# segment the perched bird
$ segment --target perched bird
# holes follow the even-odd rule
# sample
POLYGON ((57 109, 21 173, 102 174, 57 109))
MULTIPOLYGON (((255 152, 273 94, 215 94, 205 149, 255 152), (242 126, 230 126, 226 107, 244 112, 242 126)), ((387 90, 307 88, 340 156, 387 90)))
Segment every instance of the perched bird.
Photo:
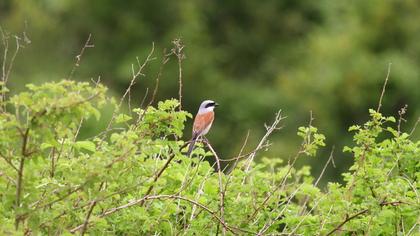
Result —
POLYGON ((207 134, 209 131, 211 127, 212 123, 214 119, 214 108, 219 105, 215 102, 211 100, 206 100, 201 103, 201 104, 197 113, 194 120, 193 127, 191 143, 190 142, 188 153, 187 151, 187 156, 190 156, 192 151, 193 151, 197 139, 207 134))

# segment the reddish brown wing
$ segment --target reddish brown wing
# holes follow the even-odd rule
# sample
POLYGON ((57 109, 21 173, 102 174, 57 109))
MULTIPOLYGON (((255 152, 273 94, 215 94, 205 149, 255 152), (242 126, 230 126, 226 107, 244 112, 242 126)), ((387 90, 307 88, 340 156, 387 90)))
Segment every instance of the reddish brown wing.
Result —
POLYGON ((212 112, 207 112, 203 114, 197 114, 197 116, 195 118, 193 128, 193 134, 196 133, 200 133, 208 127, 213 122, 214 118, 214 112, 210 111, 212 112))

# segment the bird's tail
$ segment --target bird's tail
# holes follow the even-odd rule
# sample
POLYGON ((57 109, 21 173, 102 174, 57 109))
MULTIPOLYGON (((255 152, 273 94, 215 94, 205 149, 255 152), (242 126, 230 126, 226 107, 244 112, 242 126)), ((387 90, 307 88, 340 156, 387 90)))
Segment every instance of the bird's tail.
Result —
POLYGON ((193 150, 195 146, 196 141, 198 137, 198 135, 193 135, 193 136, 189 145, 189 150, 188 148, 187 156, 190 157, 193 150))

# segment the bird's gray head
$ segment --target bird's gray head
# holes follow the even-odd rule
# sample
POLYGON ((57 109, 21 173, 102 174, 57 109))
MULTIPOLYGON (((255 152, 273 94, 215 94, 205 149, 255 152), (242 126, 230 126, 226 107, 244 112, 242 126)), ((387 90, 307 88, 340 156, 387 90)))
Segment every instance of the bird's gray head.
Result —
POLYGON ((198 114, 199 113, 203 113, 211 111, 213 111, 216 106, 217 106, 219 105, 215 102, 211 100, 206 100, 202 102, 199 108, 198 114))

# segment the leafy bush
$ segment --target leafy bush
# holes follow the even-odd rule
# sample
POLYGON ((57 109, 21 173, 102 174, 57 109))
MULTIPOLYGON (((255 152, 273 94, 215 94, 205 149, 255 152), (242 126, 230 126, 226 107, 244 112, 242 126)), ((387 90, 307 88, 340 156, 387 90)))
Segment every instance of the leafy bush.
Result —
MULTIPOLYGON (((27 85, 27 90, 4 101, 0 115, 0 234, 52 235, 76 233, 129 235, 174 234, 198 235, 233 234, 280 234, 327 235, 336 233, 374 235, 408 235, 418 233, 419 210, 420 202, 418 181, 420 176, 420 141, 412 141, 409 134, 388 125, 397 121, 392 117, 385 117, 377 111, 370 110, 371 119, 363 125, 351 126, 350 131, 354 132, 354 144, 344 149, 354 155, 354 164, 344 175, 345 184, 330 183, 325 191, 316 186, 321 176, 316 179, 310 174, 310 167, 293 168, 295 161, 305 155, 313 157, 324 144, 325 138, 312 124, 299 128, 298 135, 304 140, 295 157, 285 164, 280 160, 263 158, 261 163, 251 162, 260 149, 246 155, 239 155, 233 162, 233 171, 225 174, 220 171, 220 160, 211 146, 199 145, 190 159, 183 154, 187 143, 182 138, 184 124, 191 114, 178 109, 179 103, 175 99, 159 102, 157 107, 148 106, 144 109, 136 108, 129 114, 116 112, 107 129, 95 137, 84 139, 77 138, 79 131, 86 119, 100 119, 101 109, 106 103, 115 104, 112 99, 105 96, 106 88, 99 84, 90 85, 71 81, 62 81, 55 83, 47 83, 41 86, 27 85), (216 163, 212 166, 203 157, 216 156, 216 163)), ((325 167, 332 161, 332 154, 325 167)))

